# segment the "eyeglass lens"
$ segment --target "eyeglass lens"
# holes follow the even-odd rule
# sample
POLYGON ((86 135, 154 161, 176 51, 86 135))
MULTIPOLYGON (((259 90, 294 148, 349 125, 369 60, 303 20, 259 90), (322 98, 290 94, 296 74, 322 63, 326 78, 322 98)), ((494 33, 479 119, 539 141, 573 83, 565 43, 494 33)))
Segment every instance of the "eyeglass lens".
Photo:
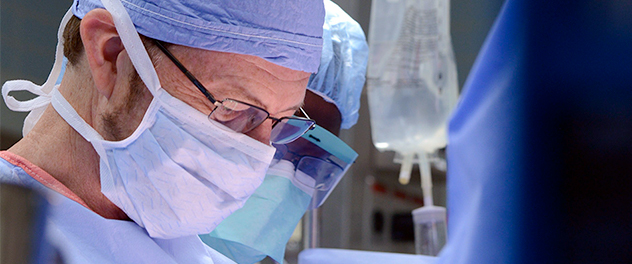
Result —
POLYGON ((246 104, 231 99, 227 99, 222 101, 220 105, 213 110, 209 116, 209 118, 219 122, 220 123, 237 132, 246 133, 252 130, 263 122, 269 116, 266 112, 246 104))
POLYGON ((274 126, 271 133, 270 141, 277 144, 286 144, 295 140, 304 134, 307 130, 313 126, 315 122, 313 120, 305 119, 294 118, 284 117, 279 120, 274 126))
POLYGON ((309 177, 309 179, 305 177, 297 177, 298 182, 320 191, 327 191, 335 185, 337 179, 341 176, 343 171, 347 164, 330 153, 320 148, 315 146, 304 138, 300 138, 290 144, 272 144, 277 150, 273 160, 274 164, 282 159, 286 159, 294 163, 296 169, 301 171, 309 177), (302 155, 292 152, 290 148, 294 149, 298 148, 302 155))
MULTIPOLYGON (((268 118, 269 114, 263 110, 253 106, 231 99, 224 99, 221 104, 212 111, 209 118, 214 120, 237 132, 243 133, 247 133, 255 128, 268 118)), ((314 125, 314 121, 309 119, 285 117, 279 120, 273 127, 271 131, 270 142, 278 144, 286 144, 295 140, 305 133, 306 131, 314 125)))

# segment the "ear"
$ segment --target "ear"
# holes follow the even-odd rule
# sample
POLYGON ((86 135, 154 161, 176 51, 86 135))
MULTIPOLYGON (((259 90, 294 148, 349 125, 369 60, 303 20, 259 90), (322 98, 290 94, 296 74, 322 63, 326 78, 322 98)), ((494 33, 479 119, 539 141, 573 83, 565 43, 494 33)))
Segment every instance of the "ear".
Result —
POLYGON ((86 55, 95 85, 100 94, 109 99, 115 86, 117 73, 117 61, 118 55, 125 49, 118 34, 112 18, 109 12, 103 9, 94 9, 87 13, 82 20, 80 27, 80 33, 86 55))

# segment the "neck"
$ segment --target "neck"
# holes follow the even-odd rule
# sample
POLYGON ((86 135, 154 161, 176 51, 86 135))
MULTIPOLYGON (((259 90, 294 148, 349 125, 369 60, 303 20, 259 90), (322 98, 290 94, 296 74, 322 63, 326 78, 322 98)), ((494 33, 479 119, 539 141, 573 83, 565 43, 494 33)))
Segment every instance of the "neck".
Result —
POLYGON ((40 119, 30 133, 12 147, 8 151, 21 156, 48 173, 85 201, 89 208, 103 217, 111 219, 129 219, 125 213, 102 194, 100 190, 99 157, 91 144, 80 135, 57 114, 53 107, 49 105, 40 119))

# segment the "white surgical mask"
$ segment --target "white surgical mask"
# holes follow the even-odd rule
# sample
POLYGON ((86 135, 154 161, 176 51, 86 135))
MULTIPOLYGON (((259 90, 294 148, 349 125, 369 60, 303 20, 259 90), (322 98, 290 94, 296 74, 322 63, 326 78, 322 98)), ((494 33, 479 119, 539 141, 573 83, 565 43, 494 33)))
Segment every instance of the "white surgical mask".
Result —
MULTIPOLYGON (((207 233, 211 231, 225 218, 240 207, 261 183, 276 149, 243 134, 234 132, 208 119, 205 115, 170 95, 161 88, 154 68, 127 13, 119 1, 103 0, 105 7, 112 15, 123 43, 138 73, 154 97, 138 128, 129 138, 115 142, 105 140, 79 116, 57 89, 51 89, 61 67, 61 48, 63 44, 61 34, 58 34, 57 58, 49 79, 43 87, 24 81, 9 82, 2 87, 5 101, 18 105, 14 110, 38 110, 44 108, 51 99, 53 107, 73 128, 92 144, 100 158, 101 191, 133 220, 148 231, 150 236, 158 238, 173 238, 181 236, 207 233), (30 90, 39 95, 35 104, 30 101, 21 104, 6 94, 18 90, 30 90)), ((60 32, 67 22, 70 14, 70 10, 62 21, 60 32)), ((31 123, 35 123, 41 114, 35 113, 31 123)))
POLYGON ((205 115, 161 90, 151 103, 143 120, 136 131, 127 139, 115 142, 101 139, 96 132, 84 122, 58 91, 53 90, 52 105, 62 117, 93 145, 100 157, 101 192, 132 219, 141 226, 145 227, 152 237, 169 238, 210 232, 225 218, 236 210, 242 207, 246 200, 261 183, 274 153, 274 148, 261 143, 243 134, 231 131, 215 122, 210 122, 205 115))

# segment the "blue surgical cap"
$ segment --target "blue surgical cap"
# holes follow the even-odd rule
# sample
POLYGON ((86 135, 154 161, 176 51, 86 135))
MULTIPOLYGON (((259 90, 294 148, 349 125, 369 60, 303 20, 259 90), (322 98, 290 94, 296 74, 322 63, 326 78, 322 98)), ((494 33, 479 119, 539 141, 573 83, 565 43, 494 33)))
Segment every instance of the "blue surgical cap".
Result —
POLYGON ((368 45, 363 31, 359 24, 355 21, 337 5, 329 0, 324 1, 326 11, 325 22, 323 26, 323 40, 322 55, 320 59, 320 65, 317 73, 311 75, 308 85, 309 90, 321 96, 327 101, 335 104, 340 112, 342 118, 341 129, 347 129, 353 126, 357 121, 361 94, 365 81, 368 56, 368 45))
MULTIPOLYGON (((210 50, 258 56, 274 63, 291 69, 314 73, 318 69, 322 46, 322 29, 325 13, 322 0, 121 0, 139 33, 145 36, 170 43, 210 50)), ((80 18, 93 9, 104 7, 100 0, 74 0, 72 8, 74 15, 80 18)))

